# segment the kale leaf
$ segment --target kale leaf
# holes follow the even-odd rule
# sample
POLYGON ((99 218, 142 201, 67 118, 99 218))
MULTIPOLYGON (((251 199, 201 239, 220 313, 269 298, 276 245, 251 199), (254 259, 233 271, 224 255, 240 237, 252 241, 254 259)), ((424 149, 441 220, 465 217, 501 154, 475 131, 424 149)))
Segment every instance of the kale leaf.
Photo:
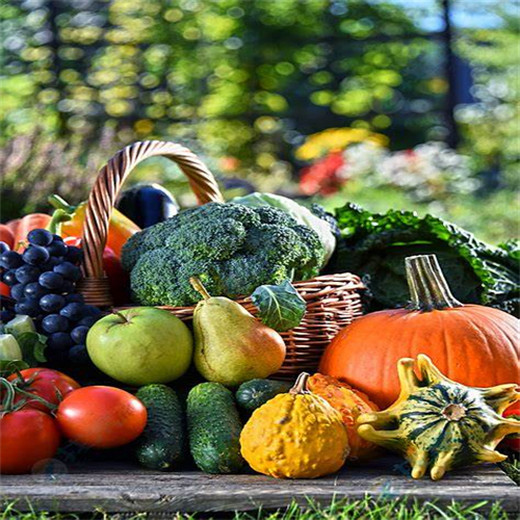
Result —
POLYGON ((333 272, 349 271, 364 277, 373 299, 370 310, 405 306, 410 298, 405 275, 404 260, 407 256, 423 254, 436 254, 453 293, 457 299, 466 303, 479 303, 495 307, 518 316, 520 300, 520 275, 519 264, 520 254, 517 242, 513 241, 494 247, 476 239, 472 234, 453 224, 431 215, 420 217, 414 212, 391 210, 384 214, 371 213, 352 203, 336 210, 336 216, 343 239, 339 241, 337 250, 326 271, 333 272))

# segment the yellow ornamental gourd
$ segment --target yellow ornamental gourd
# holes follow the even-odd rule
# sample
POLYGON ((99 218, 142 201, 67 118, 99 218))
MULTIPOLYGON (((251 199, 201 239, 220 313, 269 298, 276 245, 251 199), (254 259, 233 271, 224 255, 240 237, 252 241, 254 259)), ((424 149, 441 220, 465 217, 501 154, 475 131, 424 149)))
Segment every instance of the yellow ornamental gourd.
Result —
POLYGON ((290 393, 280 394, 270 400, 255 411, 241 432, 240 441, 242 455, 254 471, 278 478, 316 478, 335 472, 341 468, 349 452, 348 438, 341 416, 326 400, 310 392, 307 387, 308 373, 301 373, 290 393))
POLYGON ((412 478, 422 478, 428 471, 433 480, 439 480, 451 469, 481 462, 500 462, 508 458, 494 449, 506 435, 520 433, 520 421, 504 418, 500 415, 512 404, 520 400, 520 389, 515 383, 486 388, 469 387, 451 380, 441 373, 427 356, 419 354, 416 363, 420 378, 415 371, 413 358, 403 358, 398 363, 398 372, 401 388, 399 398, 386 410, 364 414, 358 417, 358 434, 365 439, 404 456, 412 466, 412 478))

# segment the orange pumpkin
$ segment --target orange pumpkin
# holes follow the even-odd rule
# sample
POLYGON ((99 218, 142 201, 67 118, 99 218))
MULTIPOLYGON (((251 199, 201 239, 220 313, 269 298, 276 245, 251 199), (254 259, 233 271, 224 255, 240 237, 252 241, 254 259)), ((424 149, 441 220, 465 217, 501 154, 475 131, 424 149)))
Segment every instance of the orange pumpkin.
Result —
POLYGON ((506 383, 516 383, 520 381, 519 319, 497 309, 478 305, 463 305, 453 297, 434 254, 406 258, 406 268, 412 303, 409 308, 380 311, 359 318, 337 335, 325 351, 320 364, 319 371, 344 381, 365 393, 382 408, 386 408, 396 400, 399 394, 399 383, 396 368, 397 361, 402 358, 417 358, 418 354, 426 354, 447 377, 467 386, 488 387, 506 383))
POLYGON ((365 413, 370 413, 380 410, 365 394, 353 388, 346 383, 343 383, 332 377, 317 373, 311 376, 308 381, 308 387, 311 392, 323 398, 334 408, 341 414, 342 421, 346 428, 350 449, 347 459, 352 461, 359 460, 366 460, 375 454, 378 449, 374 444, 360 437, 357 433, 357 428, 356 421, 358 416, 365 413))

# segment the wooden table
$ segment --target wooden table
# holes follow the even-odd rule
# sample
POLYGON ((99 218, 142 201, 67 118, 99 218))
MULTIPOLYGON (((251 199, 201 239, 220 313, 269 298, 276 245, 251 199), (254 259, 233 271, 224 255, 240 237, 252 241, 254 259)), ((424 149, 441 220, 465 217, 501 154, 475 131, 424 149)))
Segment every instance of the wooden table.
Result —
POLYGON ((520 512, 520 488, 496 466, 485 465, 452 472, 439 482, 433 482, 429 479, 413 480, 408 476, 408 468, 398 458, 385 458, 374 461, 366 466, 345 468, 340 473, 316 480, 279 480, 254 474, 236 475, 207 475, 197 471, 165 473, 144 470, 125 463, 85 463, 80 466, 68 468, 58 463, 56 473, 15 476, 2 476, 0 482, 0 496, 3 501, 18 500, 17 509, 26 510, 29 502, 35 509, 49 511, 90 512, 97 508, 107 512, 152 512, 156 514, 172 512, 224 512, 237 510, 272 509, 285 507, 293 499, 304 505, 309 497, 321 504, 329 504, 333 498, 359 499, 368 494, 373 497, 392 498, 406 496, 410 499, 435 500, 441 504, 460 499, 468 504, 484 501, 501 501, 505 510, 511 513, 520 512))

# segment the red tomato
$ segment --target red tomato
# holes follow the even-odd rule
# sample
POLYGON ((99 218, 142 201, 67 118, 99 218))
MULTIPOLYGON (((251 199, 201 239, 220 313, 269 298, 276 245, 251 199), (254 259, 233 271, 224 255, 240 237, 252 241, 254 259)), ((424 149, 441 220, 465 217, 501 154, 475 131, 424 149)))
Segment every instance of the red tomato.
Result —
POLYGON ((124 445, 134 440, 143 432, 147 419, 146 409, 139 399, 125 391, 114 387, 102 386, 91 386, 81 388, 70 393, 60 404, 56 416, 63 434, 72 441, 88 446, 98 448, 112 448, 124 445))
MULTIPOLYGON (((44 368, 30 368, 21 371, 22 381, 16 373, 8 377, 9 381, 14 382, 19 386, 27 391, 36 395, 57 406, 64 397, 74 390, 80 388, 80 385, 72 378, 56 370, 44 368)), ((29 399, 24 407, 29 407, 49 412, 49 408, 36 400, 29 399)), ((15 400, 16 402, 27 397, 17 393, 15 400)))
POLYGON ((55 455, 60 443, 60 433, 56 421, 49 415, 41 411, 29 408, 13 412, 8 412, 0 415, 0 474, 17 474, 28 473, 40 461, 51 458, 55 455))

